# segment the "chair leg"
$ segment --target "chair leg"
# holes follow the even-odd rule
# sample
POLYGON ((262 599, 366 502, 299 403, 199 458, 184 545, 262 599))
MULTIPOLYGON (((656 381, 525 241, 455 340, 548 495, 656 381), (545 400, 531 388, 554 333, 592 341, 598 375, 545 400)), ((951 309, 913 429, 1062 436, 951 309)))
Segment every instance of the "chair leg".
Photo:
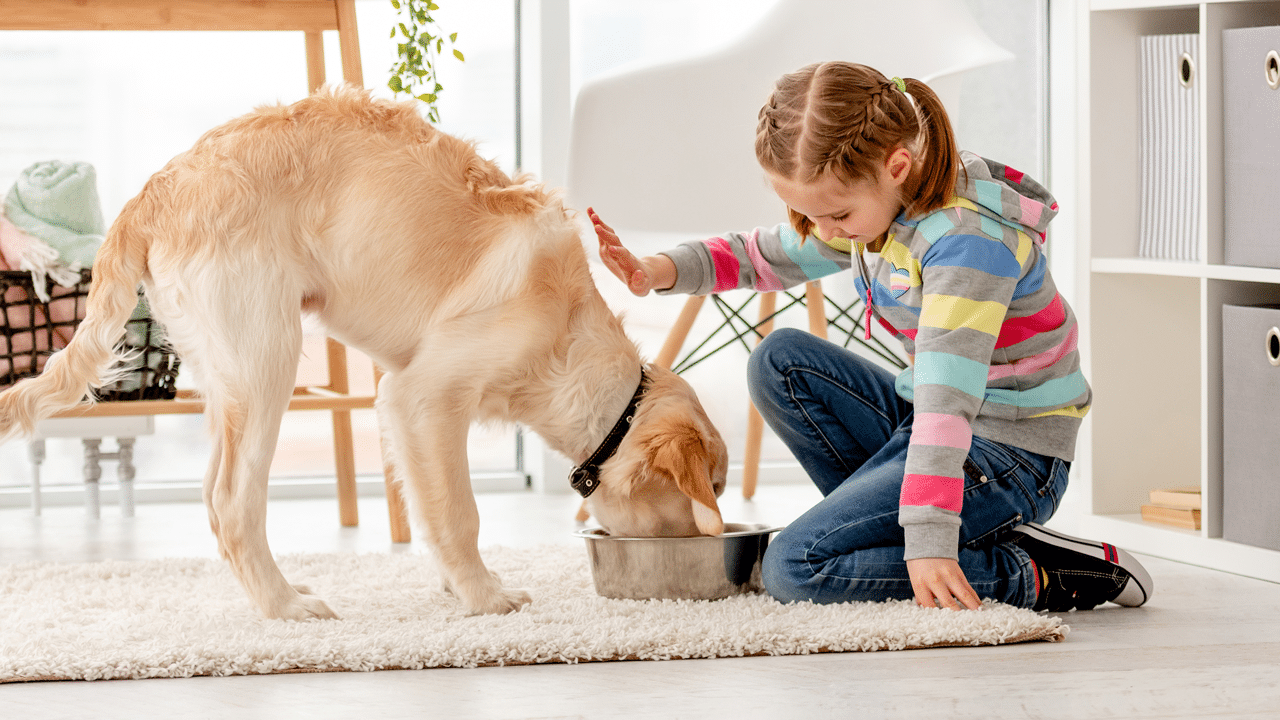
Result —
POLYGON ((820 279, 806 283, 805 296, 808 313, 810 333, 823 339, 828 339, 828 325, 825 313, 825 300, 820 279))
POLYGON ((412 535, 399 485, 394 480, 394 469, 389 460, 384 458, 384 475, 385 491, 388 508, 391 538, 393 543, 410 543, 412 535))
POLYGON ((32 495, 31 500, 33 515, 39 517, 42 513, 41 480, 41 466, 46 458, 46 443, 44 439, 39 439, 28 442, 28 453, 31 466, 32 479, 31 483, 32 495))
POLYGON ((83 468, 85 488, 85 500, 87 514, 94 519, 100 519, 100 481, 102 472, 100 462, 100 438, 82 438, 84 449, 84 464, 83 468))
MULTIPOLYGON (((351 414, 349 410, 332 410, 335 469, 340 520, 341 526, 352 527, 359 523, 351 414)), ((349 393, 349 382, 346 351, 345 346, 331 338, 326 338, 326 352, 328 364, 329 390, 342 395, 349 393)))
POLYGON ((757 485, 760 460, 760 449, 763 433, 763 420, 758 410, 753 404, 749 403, 743 465, 742 488, 742 494, 745 499, 751 499, 754 495, 757 485))
POLYGON ((332 415, 335 466, 340 520, 341 526, 352 527, 359 525, 358 498, 354 454, 354 442, 351 415, 350 411, 333 410, 332 415))
POLYGON ((358 42, 358 32, 354 0, 336 0, 336 7, 341 63, 343 70, 343 79, 355 87, 363 87, 363 78, 361 57, 358 42))
MULTIPOLYGON (((341 526, 351 527, 359 525, 358 498, 355 467, 353 430, 350 411, 332 410, 335 469, 340 519, 341 526)), ((326 80, 322 34, 318 32, 306 32, 305 45, 308 91, 315 92, 326 80)), ((331 338, 326 338, 330 390, 342 394, 349 393, 349 383, 345 347, 331 338)), ((344 63, 349 42, 344 38, 344 63)), ((342 3, 338 3, 339 13, 343 13, 342 3)))
POLYGON ((117 464, 117 477, 119 497, 119 504, 122 516, 128 518, 135 517, 135 506, 134 482, 136 475, 136 469, 133 462, 133 453, 135 438, 129 437, 117 437, 117 450, 114 454, 117 464))
MULTIPOLYGON (((760 448, 763 432, 763 420, 755 406, 749 403, 749 411, 744 451, 742 492, 744 498, 751 499, 754 495, 757 483, 760 459, 760 448)), ((771 317, 776 309, 776 292, 760 293, 759 317, 761 321, 757 328, 762 338, 771 331, 773 323, 771 317)))
POLYGON ((323 36, 321 32, 305 32, 305 49, 306 53, 308 90, 313 93, 325 83, 326 77, 323 46, 323 36))
POLYGON ((672 367, 703 304, 707 297, 693 295, 688 298, 681 312, 669 333, 655 361, 655 365, 668 369, 672 367))

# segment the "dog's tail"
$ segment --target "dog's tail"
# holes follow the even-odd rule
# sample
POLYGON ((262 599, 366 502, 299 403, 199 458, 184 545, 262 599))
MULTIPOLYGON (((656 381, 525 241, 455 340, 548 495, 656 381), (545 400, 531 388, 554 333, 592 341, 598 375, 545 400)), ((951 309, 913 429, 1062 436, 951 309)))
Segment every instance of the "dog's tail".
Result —
POLYGON ((51 356, 41 375, 21 381, 0 395, 0 444, 17 435, 30 435, 39 421, 53 414, 92 400, 92 390, 119 378, 112 371, 125 356, 120 343, 127 323, 138 301, 137 286, 146 271, 149 239, 144 233, 136 232, 136 199, 128 204, 110 230, 94 261, 92 282, 87 301, 86 314, 66 348, 51 356))

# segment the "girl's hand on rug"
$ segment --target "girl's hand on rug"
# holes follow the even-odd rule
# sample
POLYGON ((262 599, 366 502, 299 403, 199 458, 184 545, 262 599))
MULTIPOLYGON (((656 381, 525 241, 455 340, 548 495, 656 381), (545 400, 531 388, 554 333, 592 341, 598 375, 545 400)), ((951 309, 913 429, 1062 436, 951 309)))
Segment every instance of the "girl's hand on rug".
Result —
POLYGON ((665 256, 659 255, 639 259, 622 245, 621 241, 613 229, 603 222, 593 208, 588 208, 587 212, 599 241, 599 254, 606 267, 637 296, 645 296, 652 290, 663 290, 674 286, 676 278, 676 270, 673 262, 665 256))
POLYGON ((945 558, 917 558, 906 562, 917 604, 926 607, 942 607, 958 611, 961 605, 975 611, 981 607, 981 601, 965 577, 956 560, 945 558))

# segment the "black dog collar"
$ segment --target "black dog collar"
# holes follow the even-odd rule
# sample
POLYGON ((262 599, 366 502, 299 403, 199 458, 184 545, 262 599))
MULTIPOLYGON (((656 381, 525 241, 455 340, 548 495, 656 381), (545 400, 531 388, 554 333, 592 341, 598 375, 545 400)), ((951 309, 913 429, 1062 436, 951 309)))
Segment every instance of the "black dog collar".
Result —
POLYGON ((571 486, 584 498, 590 496, 599 486, 600 465, 609 459, 618 448, 631 425, 645 388, 646 374, 642 366, 640 382, 627 407, 620 418, 592 455, 583 463, 572 470, 569 477, 571 486))

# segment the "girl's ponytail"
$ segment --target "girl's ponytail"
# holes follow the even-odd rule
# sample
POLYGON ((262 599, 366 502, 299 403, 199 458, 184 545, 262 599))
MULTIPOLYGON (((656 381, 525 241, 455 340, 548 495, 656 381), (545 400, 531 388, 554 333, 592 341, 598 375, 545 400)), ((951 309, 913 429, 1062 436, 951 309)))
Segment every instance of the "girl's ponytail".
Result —
POLYGON ((914 99, 922 125, 922 160, 918 177, 910 178, 902 190, 909 215, 924 215, 942 208, 951 200, 961 167, 958 147, 949 117, 941 101, 928 85, 913 78, 903 79, 909 98, 914 99))

